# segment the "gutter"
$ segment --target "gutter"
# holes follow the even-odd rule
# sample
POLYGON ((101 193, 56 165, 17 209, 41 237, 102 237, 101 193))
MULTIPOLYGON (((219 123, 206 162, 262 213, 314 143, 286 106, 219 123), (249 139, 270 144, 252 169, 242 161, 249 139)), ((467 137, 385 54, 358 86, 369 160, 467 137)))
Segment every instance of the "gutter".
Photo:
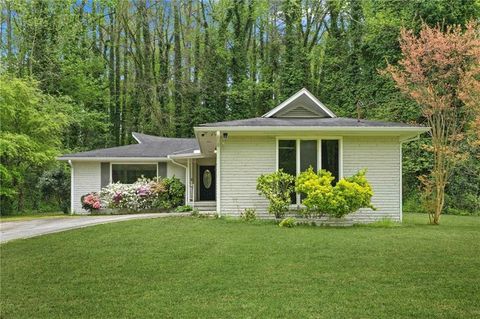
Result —
POLYGON ((224 131, 239 132, 253 132, 251 133, 260 132, 283 131, 293 132, 292 131, 298 132, 309 131, 319 131, 323 132, 328 131, 361 132, 391 132, 395 133, 404 132, 416 132, 420 133, 429 131, 430 127, 379 127, 363 127, 341 126, 217 126, 219 127, 211 126, 203 127, 194 127, 195 132, 199 131, 208 132, 224 131))
POLYGON ((110 161, 108 162, 117 161, 132 161, 141 162, 145 161, 146 162, 153 161, 160 162, 164 161, 168 161, 170 159, 167 157, 87 157, 81 156, 77 157, 73 156, 61 156, 56 158, 58 159, 56 160, 63 161, 110 161))
POLYGON ((413 141, 419 140, 420 136, 421 135, 416 135, 416 136, 412 138, 408 138, 403 140, 400 140, 401 143, 405 143, 413 141))
POLYGON ((187 170, 187 166, 184 165, 177 162, 171 157, 170 156, 169 154, 167 157, 172 163, 177 165, 187 170))
POLYGON ((70 207, 70 214, 72 215, 74 212, 74 175, 74 169, 73 164, 71 160, 68 160, 68 163, 71 168, 71 179, 70 183, 71 191, 70 197, 71 202, 70 207))

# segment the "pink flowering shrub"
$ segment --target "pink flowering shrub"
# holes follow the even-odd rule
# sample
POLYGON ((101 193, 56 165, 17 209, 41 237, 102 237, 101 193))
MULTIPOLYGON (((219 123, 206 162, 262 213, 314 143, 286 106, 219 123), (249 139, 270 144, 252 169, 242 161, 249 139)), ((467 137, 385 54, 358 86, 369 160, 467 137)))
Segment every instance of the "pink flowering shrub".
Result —
POLYGON ((89 193, 82 196, 81 199, 82 208, 90 212, 97 210, 98 210, 102 207, 100 197, 97 193, 93 192, 89 193))
POLYGON ((130 211, 137 211, 147 209, 159 208, 164 209, 171 209, 183 204, 184 198, 184 186, 176 177, 159 179, 150 180, 142 177, 132 184, 113 183, 103 188, 100 193, 100 197, 104 206, 105 207, 117 209, 126 209, 130 211))

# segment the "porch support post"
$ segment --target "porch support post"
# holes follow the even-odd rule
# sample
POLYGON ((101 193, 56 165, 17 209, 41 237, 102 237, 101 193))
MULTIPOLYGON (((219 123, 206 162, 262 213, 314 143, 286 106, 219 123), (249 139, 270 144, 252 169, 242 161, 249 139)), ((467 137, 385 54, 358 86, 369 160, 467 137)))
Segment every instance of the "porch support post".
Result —
POLYGON ((71 199, 70 208, 70 214, 74 214, 74 204, 75 196, 74 192, 75 188, 74 179, 74 168, 73 164, 71 160, 68 160, 68 162, 71 168, 71 179, 70 184, 71 182, 70 189, 71 187, 70 201, 71 199))
POLYGON ((190 183, 191 185, 190 178, 190 159, 187 159, 187 164, 186 175, 185 179, 186 179, 185 201, 185 205, 189 205, 190 203, 190 183))
POLYGON ((190 164, 191 173, 190 171, 191 183, 191 188, 190 193, 191 191, 192 204, 192 208, 195 208, 196 196, 196 192, 197 192, 195 183, 196 175, 196 168, 197 164, 195 159, 192 159, 191 166, 190 164))
POLYGON ((216 135, 217 144, 216 149, 216 166, 215 164, 216 170, 216 212, 220 217, 221 213, 221 185, 220 181, 221 163, 221 132, 217 130, 216 135))

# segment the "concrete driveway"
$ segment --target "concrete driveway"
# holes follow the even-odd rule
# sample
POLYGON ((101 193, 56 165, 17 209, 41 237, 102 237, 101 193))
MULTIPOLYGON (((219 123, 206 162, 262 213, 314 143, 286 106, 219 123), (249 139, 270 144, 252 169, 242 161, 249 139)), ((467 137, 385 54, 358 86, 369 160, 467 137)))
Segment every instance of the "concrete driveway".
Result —
POLYGON ((73 229, 86 227, 101 224, 137 219, 145 219, 178 216, 188 216, 188 213, 150 213, 146 214, 119 215, 99 216, 80 216, 73 218, 66 217, 52 218, 42 218, 25 221, 0 222, 0 244, 11 240, 38 236, 46 234, 59 232, 73 229))

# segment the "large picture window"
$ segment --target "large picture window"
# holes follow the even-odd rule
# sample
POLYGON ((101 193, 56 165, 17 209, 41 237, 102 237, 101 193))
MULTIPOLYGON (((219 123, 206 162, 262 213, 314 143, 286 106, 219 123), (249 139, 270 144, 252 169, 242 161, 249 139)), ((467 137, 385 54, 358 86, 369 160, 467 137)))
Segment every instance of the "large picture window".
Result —
POLYGON ((126 184, 131 184, 137 181, 142 176, 146 178, 152 179, 157 177, 157 164, 112 164, 112 183, 118 182, 126 184))
MULTIPOLYGON (((324 169, 331 172, 335 179, 334 183, 338 182, 340 175, 340 140, 336 139, 308 140, 304 139, 293 139, 289 140, 278 140, 278 169, 283 169, 283 171, 292 175, 296 176, 311 167, 316 171, 320 169, 324 169)), ((297 194, 292 193, 292 203, 295 204, 301 200, 297 194)))

